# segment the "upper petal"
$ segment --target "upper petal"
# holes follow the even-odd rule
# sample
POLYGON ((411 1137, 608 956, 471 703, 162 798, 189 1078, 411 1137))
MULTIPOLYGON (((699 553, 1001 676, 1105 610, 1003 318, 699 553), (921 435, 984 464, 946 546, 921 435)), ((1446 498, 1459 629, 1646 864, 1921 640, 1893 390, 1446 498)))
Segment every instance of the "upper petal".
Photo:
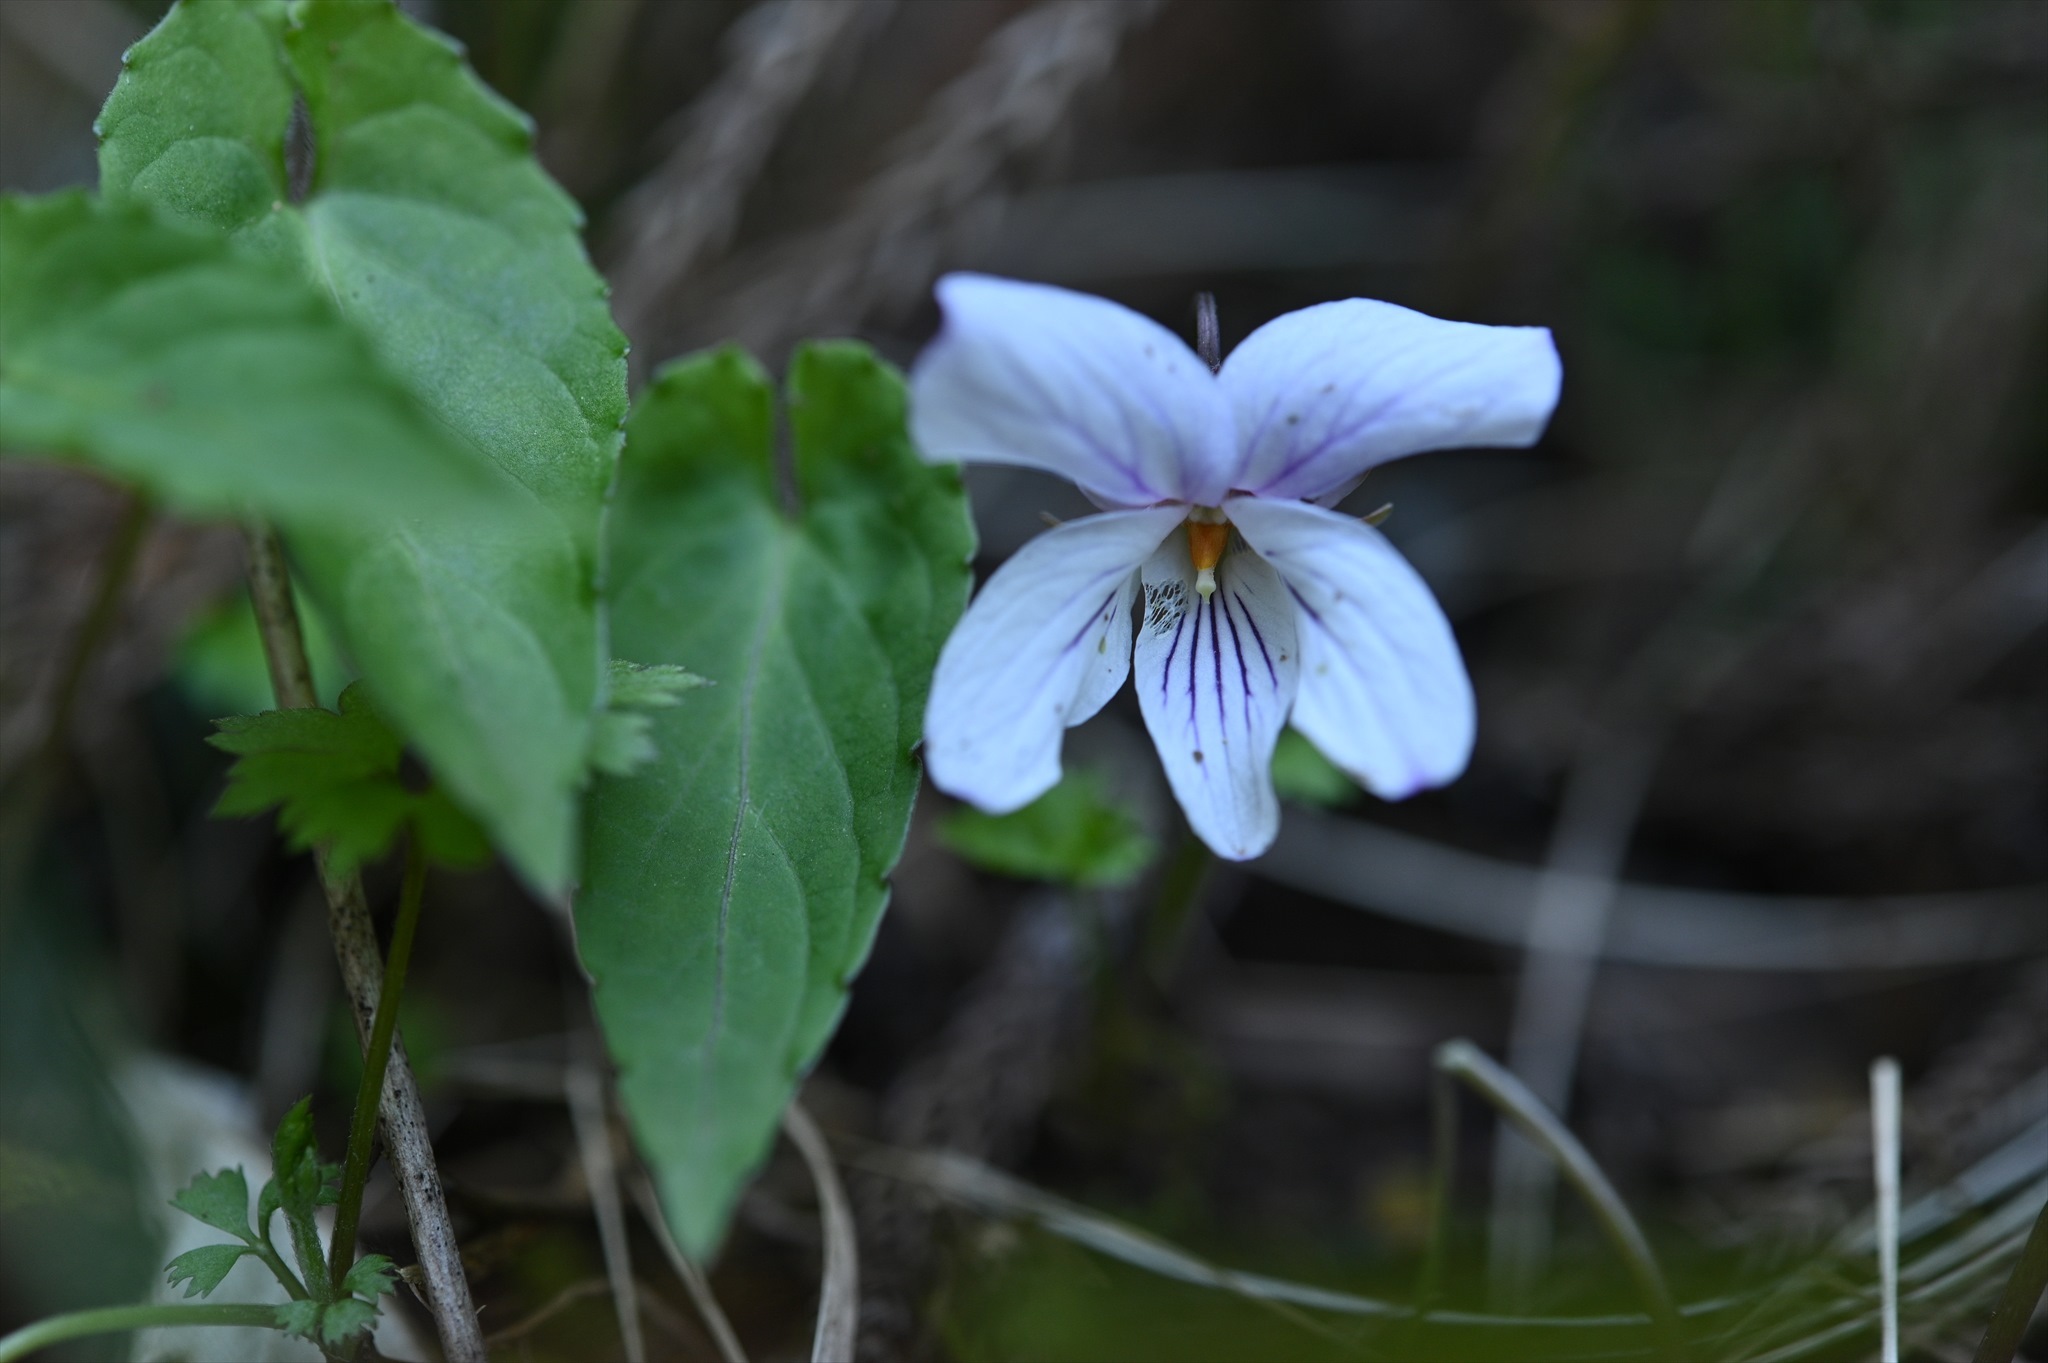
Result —
POLYGON ((936 290, 944 315, 941 331, 912 367, 911 426, 917 445, 934 461, 980 461, 1037 467, 1065 476, 1110 506, 1145 506, 1164 500, 1215 503, 1224 495, 1235 456, 1227 405, 1214 375, 1180 338, 1148 318, 1107 300, 1058 288, 969 274, 942 277, 936 290))
POLYGON ((1277 568, 1296 607, 1302 671, 1291 722, 1337 766, 1384 799, 1398 799, 1455 778, 1468 763, 1476 726, 1472 690, 1452 630, 1426 584, 1379 532, 1352 517, 1302 503, 1235 497, 1223 508, 1248 543, 1277 568))
POLYGON ((938 787, 993 813, 1009 812, 1028 803, 1058 782, 1060 741, 1064 728, 1090 717, 1121 685, 1130 665, 1129 609, 1136 589, 1136 569, 1185 514, 1182 508, 1167 507, 1090 516, 1061 525, 1029 543, 991 575, 941 651, 926 711, 923 746, 925 767, 938 787))
POLYGON ((1547 329, 1499 327, 1440 320, 1390 303, 1356 299, 1317 305, 1276 318, 1255 331, 1229 355, 1219 377, 1234 410, 1240 461, 1231 486, 1269 498, 1317 498, 1392 458, 1433 449, 1478 446, 1527 446, 1539 437, 1558 398, 1562 367, 1547 329))
POLYGON ((1264 852, 1278 831, 1279 807, 1271 782, 1272 753, 1295 696, 1300 664, 1295 635, 1295 611, 1276 572, 1248 550, 1229 552, 1218 566, 1216 591, 1205 601, 1196 593, 1187 537, 1171 534, 1144 565, 1145 606, 1136 646, 1135 676, 1141 708, 1173 790, 1197 836, 1221 857, 1240 861, 1264 852))

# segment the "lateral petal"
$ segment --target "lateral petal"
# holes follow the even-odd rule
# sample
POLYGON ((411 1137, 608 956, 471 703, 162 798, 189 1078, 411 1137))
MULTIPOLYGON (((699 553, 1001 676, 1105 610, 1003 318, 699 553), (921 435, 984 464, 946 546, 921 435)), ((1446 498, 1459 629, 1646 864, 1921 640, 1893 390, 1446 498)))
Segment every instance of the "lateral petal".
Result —
POLYGON ((1441 320, 1387 302, 1355 299, 1321 304, 1283 315, 1258 328, 1228 356, 1219 378, 1233 408, 1240 460, 1231 487, 1267 498, 1318 499, 1389 459, 1435 449, 1481 446, 1528 446, 1541 435, 1558 398, 1562 367, 1547 328, 1490 326, 1441 320))
POLYGON ((1174 792, 1194 832, 1221 857, 1241 861, 1265 852, 1278 830, 1279 810, 1270 775, 1273 750, 1295 696, 1300 667, 1293 607, 1275 570, 1242 547, 1226 554, 1217 568, 1217 588, 1205 602, 1194 590, 1195 576, 1186 536, 1170 534, 1143 566, 1145 605, 1136 645, 1135 672, 1141 709, 1174 792))
POLYGON ((1059 749, 1064 728, 1090 717, 1121 685, 1130 668, 1130 607, 1135 596, 1137 568, 1186 513, 1177 506, 1095 515, 1066 523, 1029 542, 995 572, 974 599, 940 654, 925 716, 923 750, 925 767, 937 787, 994 814, 1019 809, 1055 784, 1060 776, 1059 749))
POLYGON ((1247 542, 1278 571, 1296 608, 1302 672, 1291 722, 1337 766, 1383 799, 1398 799, 1454 779, 1468 763, 1474 737, 1475 709, 1471 686, 1451 627, 1424 581, 1378 531, 1351 517, 1304 503, 1235 497, 1223 509, 1247 542))
POLYGON ((1227 403, 1214 376, 1181 339, 1152 320, 1108 300, 1054 287, 972 274, 951 274, 935 288, 945 318, 939 334, 914 363, 911 376, 911 428, 918 447, 932 460, 1010 464, 1044 469, 1071 479, 1104 504, 1133 507, 1169 500, 1214 504, 1226 493, 1235 459, 1235 437, 1227 403))

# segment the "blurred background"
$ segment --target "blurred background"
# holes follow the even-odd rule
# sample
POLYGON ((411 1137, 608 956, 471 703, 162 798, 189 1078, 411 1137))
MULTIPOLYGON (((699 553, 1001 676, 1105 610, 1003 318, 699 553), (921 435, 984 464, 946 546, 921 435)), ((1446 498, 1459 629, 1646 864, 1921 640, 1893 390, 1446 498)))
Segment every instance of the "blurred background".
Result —
MULTIPOLYGON (((845 1152, 946 1146, 1041 1190, 1235 1268, 1405 1303, 1426 1232, 1431 1048, 1462 1036, 1505 1060, 1566 1119, 1642 1218, 1683 1300, 1798 1283, 1770 1346, 1874 1357, 1868 1331, 1824 1335, 1871 1271, 1846 1240, 1871 1204, 1868 1063, 1902 1062, 1907 1191, 1969 1188, 1931 1234, 1966 1236, 2048 1171, 2048 107, 2048 5, 2034 0, 957 0, 409 0, 537 123, 542 161, 583 204, 639 380, 669 356, 735 338, 779 368, 798 337, 852 334, 906 365, 937 323, 930 285, 946 269, 979 269, 1107 294, 1191 336, 1194 291, 1215 291, 1226 347, 1278 313, 1335 297, 1381 297, 1449 318, 1552 327, 1566 364, 1563 405, 1535 450, 1442 453, 1381 469, 1354 495, 1431 582, 1457 627, 1480 698, 1479 751, 1461 782, 1394 806, 1348 791, 1299 748, 1282 752, 1291 804, 1275 851, 1248 866, 1210 865, 1182 832, 1129 695, 1068 740, 1070 764, 1100 773, 1156 852, 1133 884, 1069 892, 977 871, 939 837, 948 802, 927 790, 873 956, 805 1101, 845 1152)), ((82 474, 0 462, 0 766, 19 771, 58 732, 66 779, 30 865, 29 934, 0 967, 0 1324, 146 1290, 160 1198, 122 1191, 226 1161, 310 1090, 338 1151, 354 1064, 309 864, 280 855, 266 825, 209 821, 224 759, 201 744, 210 717, 265 706, 253 639, 240 629, 240 540, 224 529, 155 522, 70 715, 52 714, 124 503, 82 474), (98 1209, 51 1238, 58 1203, 98 1209)), ((556 922, 498 873, 435 885, 405 1022, 494 1349, 532 1360, 622 1357, 562 1070, 591 1067, 582 985, 556 922)), ((858 1172, 865 1357, 880 1360, 1614 1356, 1648 1347, 1640 1330, 1469 1330, 1426 1339, 1135 1268, 1075 1244, 1009 1184, 947 1188, 896 1173, 858 1172)), ((1474 1102, 1461 1121, 1448 1293, 1459 1308, 1552 1317, 1635 1309, 1628 1279, 1581 1208, 1474 1102)), ((144 0, 0 0, 0 188, 37 191, 95 180, 91 123, 131 44, 163 9, 144 0)), ((807 1179, 785 1148, 748 1198, 711 1282, 753 1358, 807 1357, 820 1249, 807 1179)), ((1038 474, 973 471, 984 571, 1082 501, 1038 474)), ((1906 1333, 1918 1357, 1968 1357, 2010 1257, 1952 1282, 1928 1267, 1906 1333)), ((634 1226, 650 1358, 719 1357, 644 1226, 634 1226)), ((365 1212, 370 1245, 408 1258, 398 1200, 381 1174, 365 1212)), ((1722 1353, 1769 1352, 1731 1324, 1722 1353)))

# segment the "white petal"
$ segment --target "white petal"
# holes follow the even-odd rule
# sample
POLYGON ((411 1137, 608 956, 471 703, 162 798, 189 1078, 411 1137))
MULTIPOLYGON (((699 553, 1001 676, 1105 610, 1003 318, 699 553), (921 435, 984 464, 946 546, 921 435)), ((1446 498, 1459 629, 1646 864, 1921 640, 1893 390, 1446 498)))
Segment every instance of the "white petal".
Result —
POLYGON ((1455 778, 1468 763, 1476 727, 1473 694, 1452 629, 1425 583, 1379 532, 1353 518, 1303 503, 1238 497, 1223 508, 1246 541, 1278 570, 1296 607, 1302 673, 1291 722, 1336 765, 1378 795, 1395 800, 1455 778))
POLYGON ((1241 547, 1227 554, 1217 569, 1217 588, 1206 602, 1197 595, 1186 535, 1170 535, 1144 566, 1145 604, 1136 646, 1135 674, 1141 708, 1174 792, 1194 832, 1221 857, 1241 861, 1266 851, 1278 829, 1279 807, 1271 782, 1271 755, 1294 698, 1299 671, 1294 609, 1275 570, 1241 547))
POLYGON ((1182 519, 1184 509, 1167 507, 1090 516, 1064 524, 1033 540, 997 570, 975 598, 941 652, 925 716, 923 753, 926 768, 937 787, 993 813, 1009 812, 1030 802, 1058 781, 1062 730, 1091 716, 1120 687, 1129 670, 1129 609, 1135 594, 1137 567, 1182 519))
POLYGON ((1182 340, 1155 322, 1108 300, 1062 289, 971 274, 952 274, 940 280, 936 292, 945 317, 940 332, 914 364, 911 379, 911 427, 917 444, 930 460, 1013 464, 1045 469, 1071 479, 1106 505, 1133 507, 1169 500, 1215 504, 1225 494, 1236 455, 1228 405, 1214 376, 1182 340))
POLYGON ((1232 352, 1219 375, 1233 407, 1241 460, 1231 486, 1266 498, 1318 498, 1392 458, 1441 448, 1533 445, 1557 402, 1562 367, 1546 328, 1498 327, 1440 320, 1385 302, 1354 299, 1317 305, 1279 317, 1259 328, 1232 352))

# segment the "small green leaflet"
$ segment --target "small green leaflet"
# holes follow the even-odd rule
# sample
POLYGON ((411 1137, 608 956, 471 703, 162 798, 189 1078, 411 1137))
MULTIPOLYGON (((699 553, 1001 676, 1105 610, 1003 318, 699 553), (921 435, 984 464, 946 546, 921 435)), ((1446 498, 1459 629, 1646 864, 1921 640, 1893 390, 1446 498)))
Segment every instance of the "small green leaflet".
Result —
POLYGON ((246 1240, 250 1234, 248 1185, 243 1171, 239 1167, 210 1174, 198 1174, 191 1183, 171 1199, 173 1206, 209 1226, 246 1240))
POLYGON ((762 1159, 796 1084, 831 1036, 887 898, 886 876, 900 854, 920 773, 912 755, 936 653, 966 601, 972 533, 957 472, 921 464, 906 437, 902 380, 863 347, 840 343, 807 347, 794 356, 787 393, 800 515, 785 512, 773 472, 775 392, 754 362, 729 349, 679 361, 656 378, 632 418, 611 520, 610 602, 616 651, 636 659, 687 666, 713 682, 678 706, 648 712, 660 758, 629 778, 600 777, 589 797, 583 887, 575 905, 579 943, 637 1137, 658 1178, 671 1224, 691 1254, 712 1250, 747 1174, 762 1159))
POLYGON ((1132 814, 1112 799, 1100 772, 1069 771, 1056 786, 1031 804, 1008 815, 989 815, 968 807, 955 810, 940 824, 940 838, 948 847, 979 868, 1015 877, 1088 887, 1122 886, 1136 879, 1151 861, 1157 849, 1132 814))
POLYGON ((352 1336, 370 1330, 377 1318, 379 1309, 372 1303, 351 1297, 325 1304, 310 1300, 301 1300, 285 1303, 276 1308, 279 1327, 288 1335, 317 1341, 331 1346, 341 1344, 352 1336))
POLYGON ((403 743, 372 707, 360 682, 343 691, 338 712, 314 708, 272 711, 222 719, 209 743, 238 756, 214 813, 218 817, 253 816, 277 808, 279 826, 295 849, 325 846, 333 873, 343 875, 388 853, 401 832, 410 832, 419 853, 437 865, 476 866, 489 856, 488 844, 479 828, 436 787, 421 790, 410 787, 402 775, 403 743))
POLYGON ((647 712, 679 705, 684 692, 706 684, 706 679, 676 665, 643 665, 615 659, 611 665, 608 709, 598 718, 593 737, 591 763, 595 770, 611 776, 626 776, 655 759, 658 751, 653 736, 653 716, 647 712))
POLYGON ((249 1245, 216 1244, 199 1247, 176 1256, 166 1267, 168 1285, 172 1287, 185 1286, 185 1297, 208 1296, 216 1289, 242 1257, 255 1252, 249 1245))
POLYGON ((581 250, 579 210, 533 160, 531 124, 468 71, 454 45, 379 0, 209 0, 180 4, 133 50, 100 119, 102 189, 110 200, 136 200, 233 241, 246 255, 285 262, 319 286, 443 425, 491 465, 531 515, 449 521, 419 517, 401 496, 387 496, 385 522, 370 534, 311 520, 280 525, 308 591, 325 607, 386 712, 537 890, 559 896, 574 876, 579 798, 594 760, 624 761, 635 745, 597 731, 606 708, 603 639, 595 584, 599 520, 626 406, 624 340, 611 322, 602 283, 581 250), (312 185, 301 203, 288 194, 284 142, 295 98, 303 101, 314 146, 312 185))
POLYGON ((378 1297, 392 1290, 397 1277, 393 1261, 382 1254, 370 1254, 356 1261, 345 1276, 342 1286, 345 1292, 373 1301, 378 1297))

